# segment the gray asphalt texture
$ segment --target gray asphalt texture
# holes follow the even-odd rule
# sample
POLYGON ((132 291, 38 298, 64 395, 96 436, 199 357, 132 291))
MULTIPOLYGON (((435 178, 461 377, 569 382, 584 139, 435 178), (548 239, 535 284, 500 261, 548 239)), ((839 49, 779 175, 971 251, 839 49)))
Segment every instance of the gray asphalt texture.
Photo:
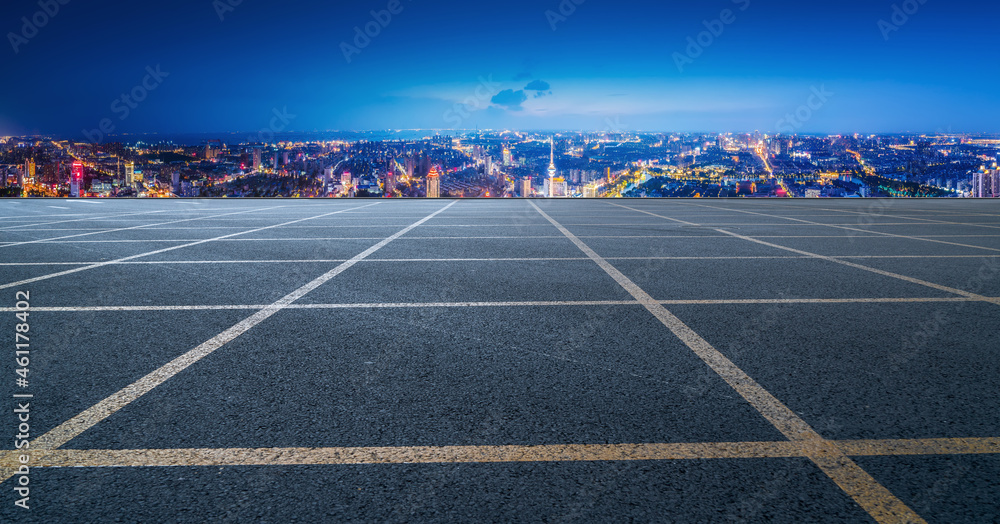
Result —
MULTIPOLYGON (((639 304, 420 305, 430 303, 633 301, 631 295, 525 200, 462 200, 303 296, 295 305, 367 304, 373 307, 285 308, 63 445, 67 449, 471 446, 785 441, 785 437, 651 314, 639 304)), ((656 299, 668 309, 825 437, 833 440, 1000 437, 1000 306, 989 302, 870 302, 874 299, 956 298, 953 292, 878 273, 889 272, 987 297, 1000 297, 1000 202, 964 200, 823 200, 589 200, 531 201, 656 299), (826 303, 695 303, 760 299, 845 299, 826 303), (799 253, 813 253, 872 268, 868 271, 799 253), (727 235, 726 231, 792 250, 727 235)), ((32 311, 32 438, 41 435, 362 252, 453 202, 449 200, 229 200, 168 201, 0 200, 0 285, 101 265, 0 290, 0 308, 14 307, 14 291, 30 291, 32 308, 147 307, 125 311, 32 311)), ((13 480, 0 484, 0 522, 869 522, 873 519, 807 458, 730 458, 692 460, 289 466, 35 468, 30 511, 14 507, 13 480)), ((928 522, 992 522, 1000 520, 1000 455, 856 456, 858 464, 928 522)), ((0 382, 6 405, 16 392, 12 346, 0 382)), ((12 450, 17 418, 4 406, 0 421, 4 450, 12 450)), ((13 339, 15 314, 3 311, 3 325, 13 339)))

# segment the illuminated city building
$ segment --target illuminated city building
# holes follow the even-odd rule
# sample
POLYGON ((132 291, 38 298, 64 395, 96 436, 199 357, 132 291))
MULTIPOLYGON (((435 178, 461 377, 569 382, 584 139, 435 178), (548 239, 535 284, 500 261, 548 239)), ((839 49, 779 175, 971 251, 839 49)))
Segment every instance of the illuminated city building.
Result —
POLYGON ((430 171, 427 177, 426 184, 426 194, 427 198, 440 198, 440 172, 435 165, 430 171))
POLYGON ((27 183, 33 183, 36 175, 36 165, 33 159, 26 159, 25 164, 24 174, 27 183))
POLYGON ((384 195, 391 197, 396 187, 395 159, 392 159, 388 162, 386 175, 385 177, 383 191, 384 195))
POLYGON ((252 158, 252 170, 255 172, 259 172, 261 167, 261 149, 257 148, 254 148, 252 158))
POLYGON ((524 177, 520 182, 520 196, 526 198, 531 197, 533 192, 532 185, 532 179, 529 177, 524 177))
POLYGON ((557 177, 553 178, 547 178, 544 182, 543 187, 543 191, 546 196, 550 198, 560 198, 569 196, 568 187, 568 183, 561 177, 557 177))
POLYGON ((134 162, 130 161, 125 164, 125 182, 126 186, 130 187, 134 186, 135 182, 135 166, 134 162))
POLYGON ((77 198, 81 197, 83 182, 83 164, 80 162, 73 162, 70 181, 70 197, 77 198))
POLYGON ((503 150, 503 165, 508 168, 512 163, 511 152, 508 145, 505 144, 503 150))
POLYGON ((546 195, 553 198, 552 189, 555 185, 553 182, 556 176, 557 171, 556 167, 554 163, 554 136, 550 140, 550 163, 548 168, 547 187, 546 195))
POLYGON ((977 172, 973 174, 973 178, 971 196, 974 198, 1000 198, 1000 170, 995 163, 992 169, 988 169, 984 166, 977 172))

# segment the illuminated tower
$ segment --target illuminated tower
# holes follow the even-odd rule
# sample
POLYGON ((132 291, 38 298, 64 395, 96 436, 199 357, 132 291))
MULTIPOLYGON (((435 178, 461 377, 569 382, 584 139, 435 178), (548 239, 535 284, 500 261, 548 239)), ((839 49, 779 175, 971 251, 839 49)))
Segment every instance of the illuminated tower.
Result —
POLYGON ((254 148, 252 158, 253 165, 251 169, 255 172, 259 172, 261 168, 261 149, 258 148, 254 148))
POLYGON ((568 196, 568 185, 564 179, 556 176, 557 172, 554 162, 554 138, 550 140, 550 164, 548 168, 548 177, 546 181, 546 196, 550 198, 568 196))
POLYGON ((83 164, 80 162, 73 162, 70 181, 70 196, 74 198, 79 198, 82 192, 83 178, 83 164))
POLYGON ((125 164, 125 184, 129 187, 133 187, 135 183, 135 166, 134 162, 130 161, 125 164))
MULTIPOLYGON (((554 186, 552 182, 556 175, 557 171, 554 162, 554 137, 550 139, 550 163, 548 169, 548 176, 550 183, 549 185, 550 189, 554 186)), ((551 193, 549 196, 552 197, 551 193)))
POLYGON ((430 171, 427 177, 426 198, 440 198, 440 173, 436 165, 430 171))
POLYGON ((27 183, 34 183, 34 179, 36 175, 36 165, 33 159, 27 159, 25 162, 25 167, 24 174, 27 183))
POLYGON ((512 163, 511 152, 508 145, 505 144, 503 150, 503 165, 508 168, 512 163))

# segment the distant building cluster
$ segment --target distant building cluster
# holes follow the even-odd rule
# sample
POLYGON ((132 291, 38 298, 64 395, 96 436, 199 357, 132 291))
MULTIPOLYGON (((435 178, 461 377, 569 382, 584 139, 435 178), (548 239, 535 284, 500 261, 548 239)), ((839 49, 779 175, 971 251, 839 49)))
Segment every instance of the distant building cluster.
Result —
POLYGON ((223 139, 212 137, 143 140, 99 144, 41 137, 0 137, 0 194, 7 196, 145 197, 502 198, 694 197, 762 198, 891 197, 959 197, 998 198, 1000 183, 996 161, 1000 152, 1000 137, 985 135, 774 135, 763 133, 675 133, 475 131, 455 135, 391 132, 302 133, 264 144, 254 137, 223 139))
POLYGON ((997 164, 993 164, 991 168, 983 167, 973 175, 971 196, 975 198, 1000 198, 1000 169, 998 169, 997 164))

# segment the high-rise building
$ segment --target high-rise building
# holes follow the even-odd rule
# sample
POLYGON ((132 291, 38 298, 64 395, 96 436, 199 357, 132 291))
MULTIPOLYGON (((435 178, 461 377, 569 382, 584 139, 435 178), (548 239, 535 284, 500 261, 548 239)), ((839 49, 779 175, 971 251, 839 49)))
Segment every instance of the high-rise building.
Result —
POLYGON ((598 188, 597 184, 591 183, 584 186, 583 193, 584 198, 598 198, 598 188))
POLYGON ((252 170, 255 172, 259 172, 261 167, 261 148, 254 148, 252 158, 252 170))
POLYGON ((532 187, 532 179, 529 177, 524 177, 520 182, 520 196, 526 198, 531 197, 533 192, 532 187))
POLYGON ((83 188, 83 164, 80 162, 73 162, 70 180, 70 197, 77 198, 81 197, 83 188))
POLYGON ((392 197, 396 187, 396 177, 395 160, 391 158, 388 163, 387 170, 384 182, 383 195, 392 197))
POLYGON ((129 187, 133 187, 135 183, 135 165, 133 161, 130 161, 125 164, 125 185, 129 187))
POLYGON ((34 183, 36 175, 36 165, 34 160, 29 158, 25 162, 24 175, 29 183, 34 183))
POLYGON ((512 163, 511 152, 508 145, 505 144, 503 150, 503 165, 508 168, 512 163))
POLYGON ((556 177, 554 178, 548 178, 544 181, 543 192, 549 198, 560 198, 569 196, 568 183, 561 177, 556 177))
POLYGON ((426 180, 426 194, 427 198, 440 198, 440 173, 436 165, 431 168, 426 180))
POLYGON ((995 165, 990 169, 983 167, 977 172, 973 174, 971 196, 975 198, 1000 198, 1000 169, 995 165))

